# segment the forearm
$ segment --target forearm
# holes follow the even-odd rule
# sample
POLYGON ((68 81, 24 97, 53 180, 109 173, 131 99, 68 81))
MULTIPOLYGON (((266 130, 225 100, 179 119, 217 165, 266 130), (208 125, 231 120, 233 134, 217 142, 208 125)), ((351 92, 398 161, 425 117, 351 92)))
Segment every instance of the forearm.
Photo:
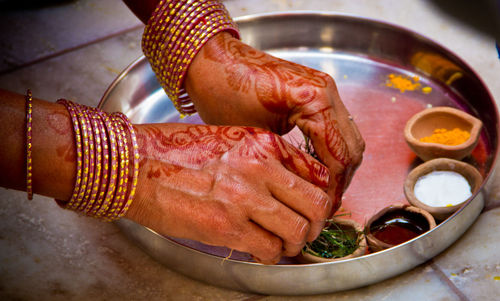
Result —
MULTIPOLYGON (((65 201, 70 198, 74 185, 76 171, 74 137, 69 116, 64 106, 54 103, 34 99, 33 103, 32 144, 33 168, 33 192, 65 201)), ((26 138, 25 129, 26 125, 25 102, 24 96, 0 89, 0 150, 0 169, 4 172, 0 173, 0 186, 18 190, 26 190, 26 138)))
POLYGON ((205 122, 212 124, 227 125, 225 124, 257 126, 282 134, 288 132, 291 128, 286 120, 277 127, 275 121, 282 115, 287 115, 289 110, 286 103, 282 104, 277 103, 284 97, 279 89, 284 86, 279 77, 271 73, 265 64, 271 64, 277 59, 249 46, 236 39, 226 32, 222 32, 208 41, 194 59, 187 73, 185 84, 186 89, 196 107, 198 113, 205 122))

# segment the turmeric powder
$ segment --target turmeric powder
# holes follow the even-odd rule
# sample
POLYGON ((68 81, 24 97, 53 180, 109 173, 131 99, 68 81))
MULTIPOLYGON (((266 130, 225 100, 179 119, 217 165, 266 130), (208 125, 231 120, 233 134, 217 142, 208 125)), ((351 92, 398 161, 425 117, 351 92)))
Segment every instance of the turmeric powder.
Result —
POLYGON ((409 91, 413 91, 419 88, 420 87, 419 78, 416 76, 413 77, 413 82, 411 78, 405 77, 401 75, 389 74, 387 79, 386 84, 387 87, 391 87, 397 89, 399 89, 401 93, 403 93, 407 90, 409 91))
POLYGON ((400 90, 401 93, 404 93, 406 91, 413 91, 421 89, 424 94, 428 94, 432 91, 432 87, 425 87, 421 88, 421 84, 419 83, 420 79, 418 76, 409 77, 402 75, 396 75, 392 73, 388 75, 385 85, 388 87, 394 88, 400 90))
POLYGON ((458 129, 460 128, 455 128, 452 130, 448 130, 444 128, 438 128, 434 130, 433 135, 421 138, 420 139, 421 142, 432 143, 437 143, 447 145, 458 145, 463 143, 469 139, 470 135, 469 131, 458 129))

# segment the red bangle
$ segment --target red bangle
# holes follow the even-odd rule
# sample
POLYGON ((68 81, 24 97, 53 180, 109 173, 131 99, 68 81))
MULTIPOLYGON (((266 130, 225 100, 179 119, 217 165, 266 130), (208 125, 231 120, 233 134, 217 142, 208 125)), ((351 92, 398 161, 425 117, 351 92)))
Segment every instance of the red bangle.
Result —
POLYGON ((117 186, 114 198, 116 200, 112 202, 106 214, 106 218, 111 219, 116 218, 123 204, 125 198, 125 194, 127 189, 129 164, 128 159, 128 143, 125 131, 122 127, 122 125, 116 117, 112 113, 111 118, 111 122, 113 122, 116 131, 116 135, 118 148, 119 162, 118 167, 117 186))
POLYGON ((77 104, 76 106, 80 113, 80 119, 84 129, 83 133, 84 137, 83 141, 84 143, 84 174, 87 173, 86 181, 84 181, 84 186, 82 186, 81 200, 79 206, 74 210, 80 211, 84 209, 89 202, 93 202, 92 197, 92 191, 95 184, 95 160, 96 156, 94 152, 95 150, 95 140, 94 134, 90 120, 90 117, 88 116, 86 108, 82 106, 77 104), (88 170, 85 170, 86 163, 88 167, 88 170))
POLYGON ((75 104, 65 100, 57 101, 66 106, 72 120, 77 152, 77 173, 74 190, 71 199, 67 202, 57 201, 62 207, 81 212, 87 215, 110 221, 115 220, 125 215, 134 196, 138 175, 138 164, 139 154, 134 129, 126 117, 122 113, 107 114, 99 110, 75 104))
MULTIPOLYGON (((194 5, 190 11, 189 9, 184 13, 179 12, 178 15, 180 19, 176 21, 171 21, 171 27, 168 27, 166 32, 169 32, 170 41, 163 41, 157 49, 157 53, 152 54, 156 57, 163 57, 162 64, 159 66, 161 70, 165 69, 168 78, 171 68, 173 68, 171 60, 176 58, 177 53, 176 53, 180 46, 184 49, 186 37, 197 23, 208 14, 212 13, 215 10, 220 10, 225 7, 217 1, 208 1, 206 2, 197 3, 198 6, 194 5), (159 51, 163 51, 165 53, 159 53, 159 51)), ((161 31, 156 34, 161 37, 161 31)), ((169 88, 175 88, 174 86, 169 88)))
MULTIPOLYGON (((167 73, 167 78, 175 76, 176 66, 180 66, 184 67, 186 65, 181 65, 183 53, 190 49, 190 46, 194 44, 200 34, 205 30, 208 25, 206 21, 202 22, 199 20, 204 20, 208 15, 215 16, 214 12, 222 11, 223 6, 221 5, 216 6, 212 6, 213 10, 208 10, 208 9, 200 11, 196 19, 189 20, 180 35, 175 41, 175 44, 170 46, 166 51, 170 53, 166 55, 160 68, 165 68, 167 73)), ((177 86, 175 82, 170 82, 169 89, 175 89, 177 86)))
POLYGON ((100 115, 98 110, 94 110, 93 118, 97 125, 97 129, 100 136, 101 145, 99 155, 101 159, 101 175, 99 179, 98 177, 99 182, 97 194, 97 198, 93 204, 89 203, 83 211, 88 215, 92 215, 94 208, 100 208, 103 202, 107 188, 107 186, 109 175, 109 160, 110 156, 108 138, 103 119, 100 115))
POLYGON ((65 106, 69 113, 72 121, 73 129, 75 137, 75 149, 77 156, 76 168, 77 172, 73 191, 72 196, 69 201, 56 200, 59 205, 64 208, 73 208, 78 196, 80 190, 82 179, 82 165, 83 167, 82 142, 78 118, 72 103, 64 99, 61 99, 56 102, 65 106))
POLYGON ((130 187, 128 196, 125 201, 124 205, 119 214, 119 216, 124 216, 128 209, 135 195, 138 180, 139 164, 139 153, 136 135, 132 125, 126 116, 122 113, 113 113, 119 118, 120 118, 123 124, 126 128, 130 136, 130 139, 132 151, 132 162, 131 167, 132 171, 131 173, 132 177, 130 183, 130 187))
POLYGON ((97 134, 93 127, 91 122, 91 118, 84 107, 78 105, 81 113, 81 119, 83 124, 85 124, 88 144, 88 152, 86 157, 83 161, 88 160, 89 164, 89 168, 88 177, 86 188, 83 194, 85 197, 85 201, 81 202, 78 208, 75 209, 78 211, 83 211, 90 203, 94 203, 96 195, 94 192, 94 187, 98 186, 96 175, 96 165, 97 161, 96 146, 96 138, 97 134))
POLYGON ((26 101, 26 184, 27 196, 28 200, 33 200, 32 177, 32 93, 30 89, 28 89, 25 99, 26 101))
POLYGON ((231 25, 224 21, 224 17, 215 15, 206 23, 202 25, 198 24, 200 29, 195 30, 195 35, 192 37, 194 46, 187 49, 183 56, 177 58, 180 62, 181 67, 177 69, 174 76, 172 76, 178 80, 175 84, 178 97, 178 105, 182 110, 188 114, 191 114, 195 112, 195 108, 185 90, 182 83, 187 72, 189 65, 201 48, 195 46, 198 44, 203 44, 216 34, 226 29, 231 25))
POLYGON ((195 112, 195 108, 183 87, 187 71, 194 57, 208 40, 221 31, 228 31, 235 37, 239 39, 239 35, 236 24, 232 21, 224 7, 218 0, 200 0, 194 5, 188 0, 173 0, 171 1, 160 1, 149 20, 144 32, 142 42, 143 51, 149 62, 161 85, 176 107, 181 114, 191 114, 195 112))
POLYGON ((107 188, 105 196, 103 202, 99 208, 94 208, 91 215, 99 217, 103 217, 109 208, 112 202, 115 192, 117 179, 118 167, 118 154, 116 138, 115 130, 109 116, 103 114, 105 127, 107 128, 108 138, 110 150, 109 173, 107 188))
POLYGON ((82 156, 82 160, 83 164, 81 176, 81 185, 76 199, 68 209, 77 210, 81 205, 87 190, 87 186, 89 183, 90 163, 89 140, 89 135, 86 122, 84 118, 83 119, 83 114, 80 106, 74 103, 70 103, 76 113, 79 124, 82 140, 81 148, 82 156))

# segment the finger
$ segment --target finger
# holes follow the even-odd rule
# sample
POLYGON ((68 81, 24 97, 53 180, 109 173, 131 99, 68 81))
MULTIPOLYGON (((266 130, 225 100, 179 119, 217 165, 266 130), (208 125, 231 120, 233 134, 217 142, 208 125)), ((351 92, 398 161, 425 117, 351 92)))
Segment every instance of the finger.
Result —
POLYGON ((275 198, 283 203, 294 211, 308 219, 310 225, 310 229, 306 237, 306 241, 312 241, 318 236, 322 228, 332 209, 332 203, 331 199, 325 191, 290 172, 284 172, 278 168, 269 170, 269 172, 272 176, 273 181, 266 183, 269 190, 275 198))
POLYGON ((329 172, 328 168, 310 155, 302 151, 288 143, 284 139, 280 138, 277 142, 281 155, 280 161, 283 165, 286 168, 306 181, 323 188, 327 188, 329 183, 329 172))
MULTIPOLYGON (((359 164, 361 160, 361 155, 364 149, 364 144, 362 140, 356 141, 357 134, 353 129, 351 124, 344 124, 350 120, 345 114, 338 114, 342 115, 341 122, 339 122, 332 107, 327 107, 307 115, 303 114, 297 121, 297 124, 304 133, 311 138, 315 150, 321 161, 328 166, 330 174, 330 184, 328 192, 332 199, 334 209, 339 207, 341 203, 341 197, 350 181, 354 170, 359 164)), ((348 112, 341 109, 340 112, 348 112)))
POLYGON ((340 124, 346 138, 347 143, 350 144, 350 149, 362 148, 364 151, 364 142, 360 132, 357 126, 354 121, 354 116, 351 115, 342 101, 339 94, 335 81, 332 79, 329 83, 329 92, 328 97, 331 108, 334 114, 331 116, 335 116, 340 124))
POLYGON ((251 208, 247 208, 247 214, 251 220, 264 229, 272 233, 281 239, 283 243, 284 256, 293 256, 298 254, 304 245, 306 240, 306 235, 309 233, 310 227, 308 220, 285 205, 271 195, 262 195, 254 198, 251 208))
POLYGON ((333 106, 332 110, 334 114, 329 114, 336 117, 343 136, 349 150, 349 154, 351 161, 346 170, 346 180, 345 187, 349 186, 352 179, 353 174, 360 164, 362 160, 362 155, 365 149, 365 145, 364 141, 352 115, 348 111, 339 96, 336 89, 331 95, 333 106))
POLYGON ((236 239, 231 240, 231 245, 227 246, 250 254, 259 262, 265 264, 277 264, 281 258, 283 245, 281 239, 272 233, 264 229, 260 226, 249 220, 241 230, 240 240, 236 239))
POLYGON ((315 151, 322 162, 328 166, 330 175, 330 179, 328 193, 332 199, 333 207, 337 207, 341 200, 340 199, 345 187, 345 170, 351 164, 349 154, 349 149, 341 133, 337 122, 327 119, 323 112, 320 118, 316 117, 314 121, 309 121, 302 125, 302 128, 311 139, 315 151))

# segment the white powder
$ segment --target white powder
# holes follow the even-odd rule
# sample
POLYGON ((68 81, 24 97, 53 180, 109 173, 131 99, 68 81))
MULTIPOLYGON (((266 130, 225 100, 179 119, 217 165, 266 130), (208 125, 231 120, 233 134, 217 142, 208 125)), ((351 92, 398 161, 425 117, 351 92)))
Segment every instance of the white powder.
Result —
POLYGON ((414 187, 414 194, 419 201, 427 205, 434 207, 441 207, 457 205, 468 199, 472 194, 470 185, 466 179, 461 174, 451 171, 434 171, 418 179, 414 187))

